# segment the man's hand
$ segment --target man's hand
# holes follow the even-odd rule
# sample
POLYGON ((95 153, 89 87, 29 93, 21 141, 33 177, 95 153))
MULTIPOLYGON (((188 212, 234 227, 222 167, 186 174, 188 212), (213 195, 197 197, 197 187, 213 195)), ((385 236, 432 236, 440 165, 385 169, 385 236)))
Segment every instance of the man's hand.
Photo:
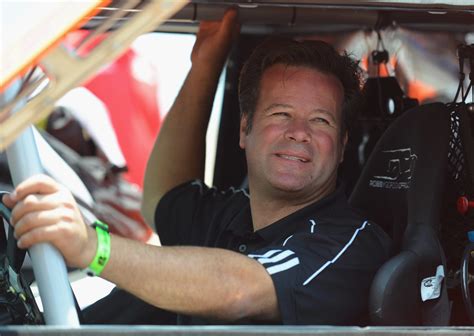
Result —
POLYGON ((84 223, 82 216, 72 195, 67 189, 46 175, 36 175, 24 181, 17 186, 14 193, 5 195, 2 200, 6 206, 13 209, 11 221, 15 236, 18 240, 18 246, 24 250, 35 244, 42 243, 50 243, 60 251, 69 265, 75 267, 86 268, 92 260, 96 252, 97 238, 95 232, 84 223))
POLYGON ((196 41, 192 50, 191 59, 193 65, 207 63, 220 70, 226 59, 233 41, 239 33, 239 26, 237 22, 237 11, 234 9, 228 9, 221 21, 204 21, 200 23, 199 30, 196 37, 196 41))

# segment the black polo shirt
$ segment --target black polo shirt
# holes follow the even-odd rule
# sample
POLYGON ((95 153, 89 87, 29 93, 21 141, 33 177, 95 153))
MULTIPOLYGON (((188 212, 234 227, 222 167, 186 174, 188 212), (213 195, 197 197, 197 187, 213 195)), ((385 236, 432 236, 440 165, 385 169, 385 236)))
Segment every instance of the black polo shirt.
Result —
MULTIPOLYGON (((155 215, 157 230, 163 245, 190 245, 225 248, 244 254, 260 262, 271 276, 277 293, 279 308, 283 324, 299 324, 360 325, 367 322, 369 288, 376 271, 389 256, 390 240, 381 228, 358 215, 348 204, 341 186, 332 194, 258 231, 253 230, 248 193, 243 190, 230 189, 223 191, 208 187, 200 181, 193 181, 179 186, 167 193, 158 204, 155 215)), ((180 318, 181 323, 200 324, 207 322, 194 318, 180 318)))

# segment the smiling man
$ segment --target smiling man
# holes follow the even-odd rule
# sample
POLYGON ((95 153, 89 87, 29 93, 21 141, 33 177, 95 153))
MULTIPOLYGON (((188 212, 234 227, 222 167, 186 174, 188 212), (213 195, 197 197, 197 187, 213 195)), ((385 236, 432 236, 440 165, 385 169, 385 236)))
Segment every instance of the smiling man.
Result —
POLYGON ((327 195, 335 189, 338 165, 342 160, 347 134, 341 135, 343 87, 334 75, 322 73, 314 69, 298 65, 274 64, 265 71, 260 82, 260 94, 252 116, 244 115, 241 124, 240 146, 245 149, 248 164, 249 186, 252 192, 251 203, 253 211, 253 224, 256 229, 265 227, 292 212, 327 195), (252 117, 251 129, 249 125, 248 117, 252 117))
POLYGON ((20 184, 13 195, 4 198, 4 203, 13 208, 12 220, 20 247, 27 248, 38 242, 50 242, 59 249, 70 266, 88 268, 150 304, 178 313, 180 323, 257 323, 361 325, 367 322, 369 288, 375 272, 389 256, 389 241, 385 233, 375 224, 357 214, 347 203, 342 186, 337 183, 337 168, 342 159, 347 136, 346 115, 354 107, 359 95, 360 76, 357 64, 346 55, 341 55, 325 42, 283 40, 266 42, 253 53, 242 70, 239 89, 241 109, 240 146, 245 150, 248 164, 249 191, 230 189, 221 192, 202 183, 206 129, 218 79, 236 31, 236 12, 228 11, 222 22, 206 22, 201 24, 192 56, 192 67, 182 88, 162 127, 148 164, 144 186, 143 214, 150 221, 155 221, 163 246, 152 246, 108 234, 100 224, 94 230, 86 225, 70 193, 46 176, 36 176, 20 184))

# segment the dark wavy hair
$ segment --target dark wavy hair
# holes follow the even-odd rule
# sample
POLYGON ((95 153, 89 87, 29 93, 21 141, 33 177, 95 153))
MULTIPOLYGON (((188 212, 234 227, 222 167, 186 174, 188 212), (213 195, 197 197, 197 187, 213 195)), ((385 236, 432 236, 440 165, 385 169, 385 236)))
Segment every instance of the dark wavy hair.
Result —
POLYGON ((301 66, 311 68, 326 74, 334 75, 342 84, 344 91, 344 98, 342 109, 341 136, 344 136, 347 130, 351 113, 355 113, 360 105, 361 99, 362 73, 358 62, 351 58, 346 52, 340 54, 328 43, 317 40, 310 40, 298 41, 287 38, 271 38, 259 45, 253 52, 242 68, 239 81, 239 97, 241 116, 247 116, 248 123, 246 131, 247 135, 252 129, 253 119, 259 95, 261 78, 266 69, 276 64, 281 64, 289 66, 301 66))

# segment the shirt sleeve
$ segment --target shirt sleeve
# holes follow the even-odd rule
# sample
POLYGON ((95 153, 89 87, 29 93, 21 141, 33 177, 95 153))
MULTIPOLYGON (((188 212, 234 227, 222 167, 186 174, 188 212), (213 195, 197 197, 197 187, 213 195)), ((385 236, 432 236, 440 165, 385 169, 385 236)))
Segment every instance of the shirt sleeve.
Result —
POLYGON ((368 297, 373 276, 385 259, 384 253, 377 252, 372 235, 362 230, 355 230, 352 235, 348 235, 347 239, 336 240, 327 236, 308 233, 298 233, 286 240, 283 245, 267 247, 254 252, 248 255, 260 262, 271 276, 277 293, 279 308, 283 324, 294 325, 362 325, 368 318, 368 297))
POLYGON ((215 188, 211 188, 207 186, 201 180, 195 180, 178 186, 167 193, 159 202, 155 211, 155 222, 160 239, 163 245, 204 245, 214 237, 210 236, 217 234, 220 228, 218 226, 223 222, 218 219, 235 194, 232 189, 225 191, 219 191, 215 188))

